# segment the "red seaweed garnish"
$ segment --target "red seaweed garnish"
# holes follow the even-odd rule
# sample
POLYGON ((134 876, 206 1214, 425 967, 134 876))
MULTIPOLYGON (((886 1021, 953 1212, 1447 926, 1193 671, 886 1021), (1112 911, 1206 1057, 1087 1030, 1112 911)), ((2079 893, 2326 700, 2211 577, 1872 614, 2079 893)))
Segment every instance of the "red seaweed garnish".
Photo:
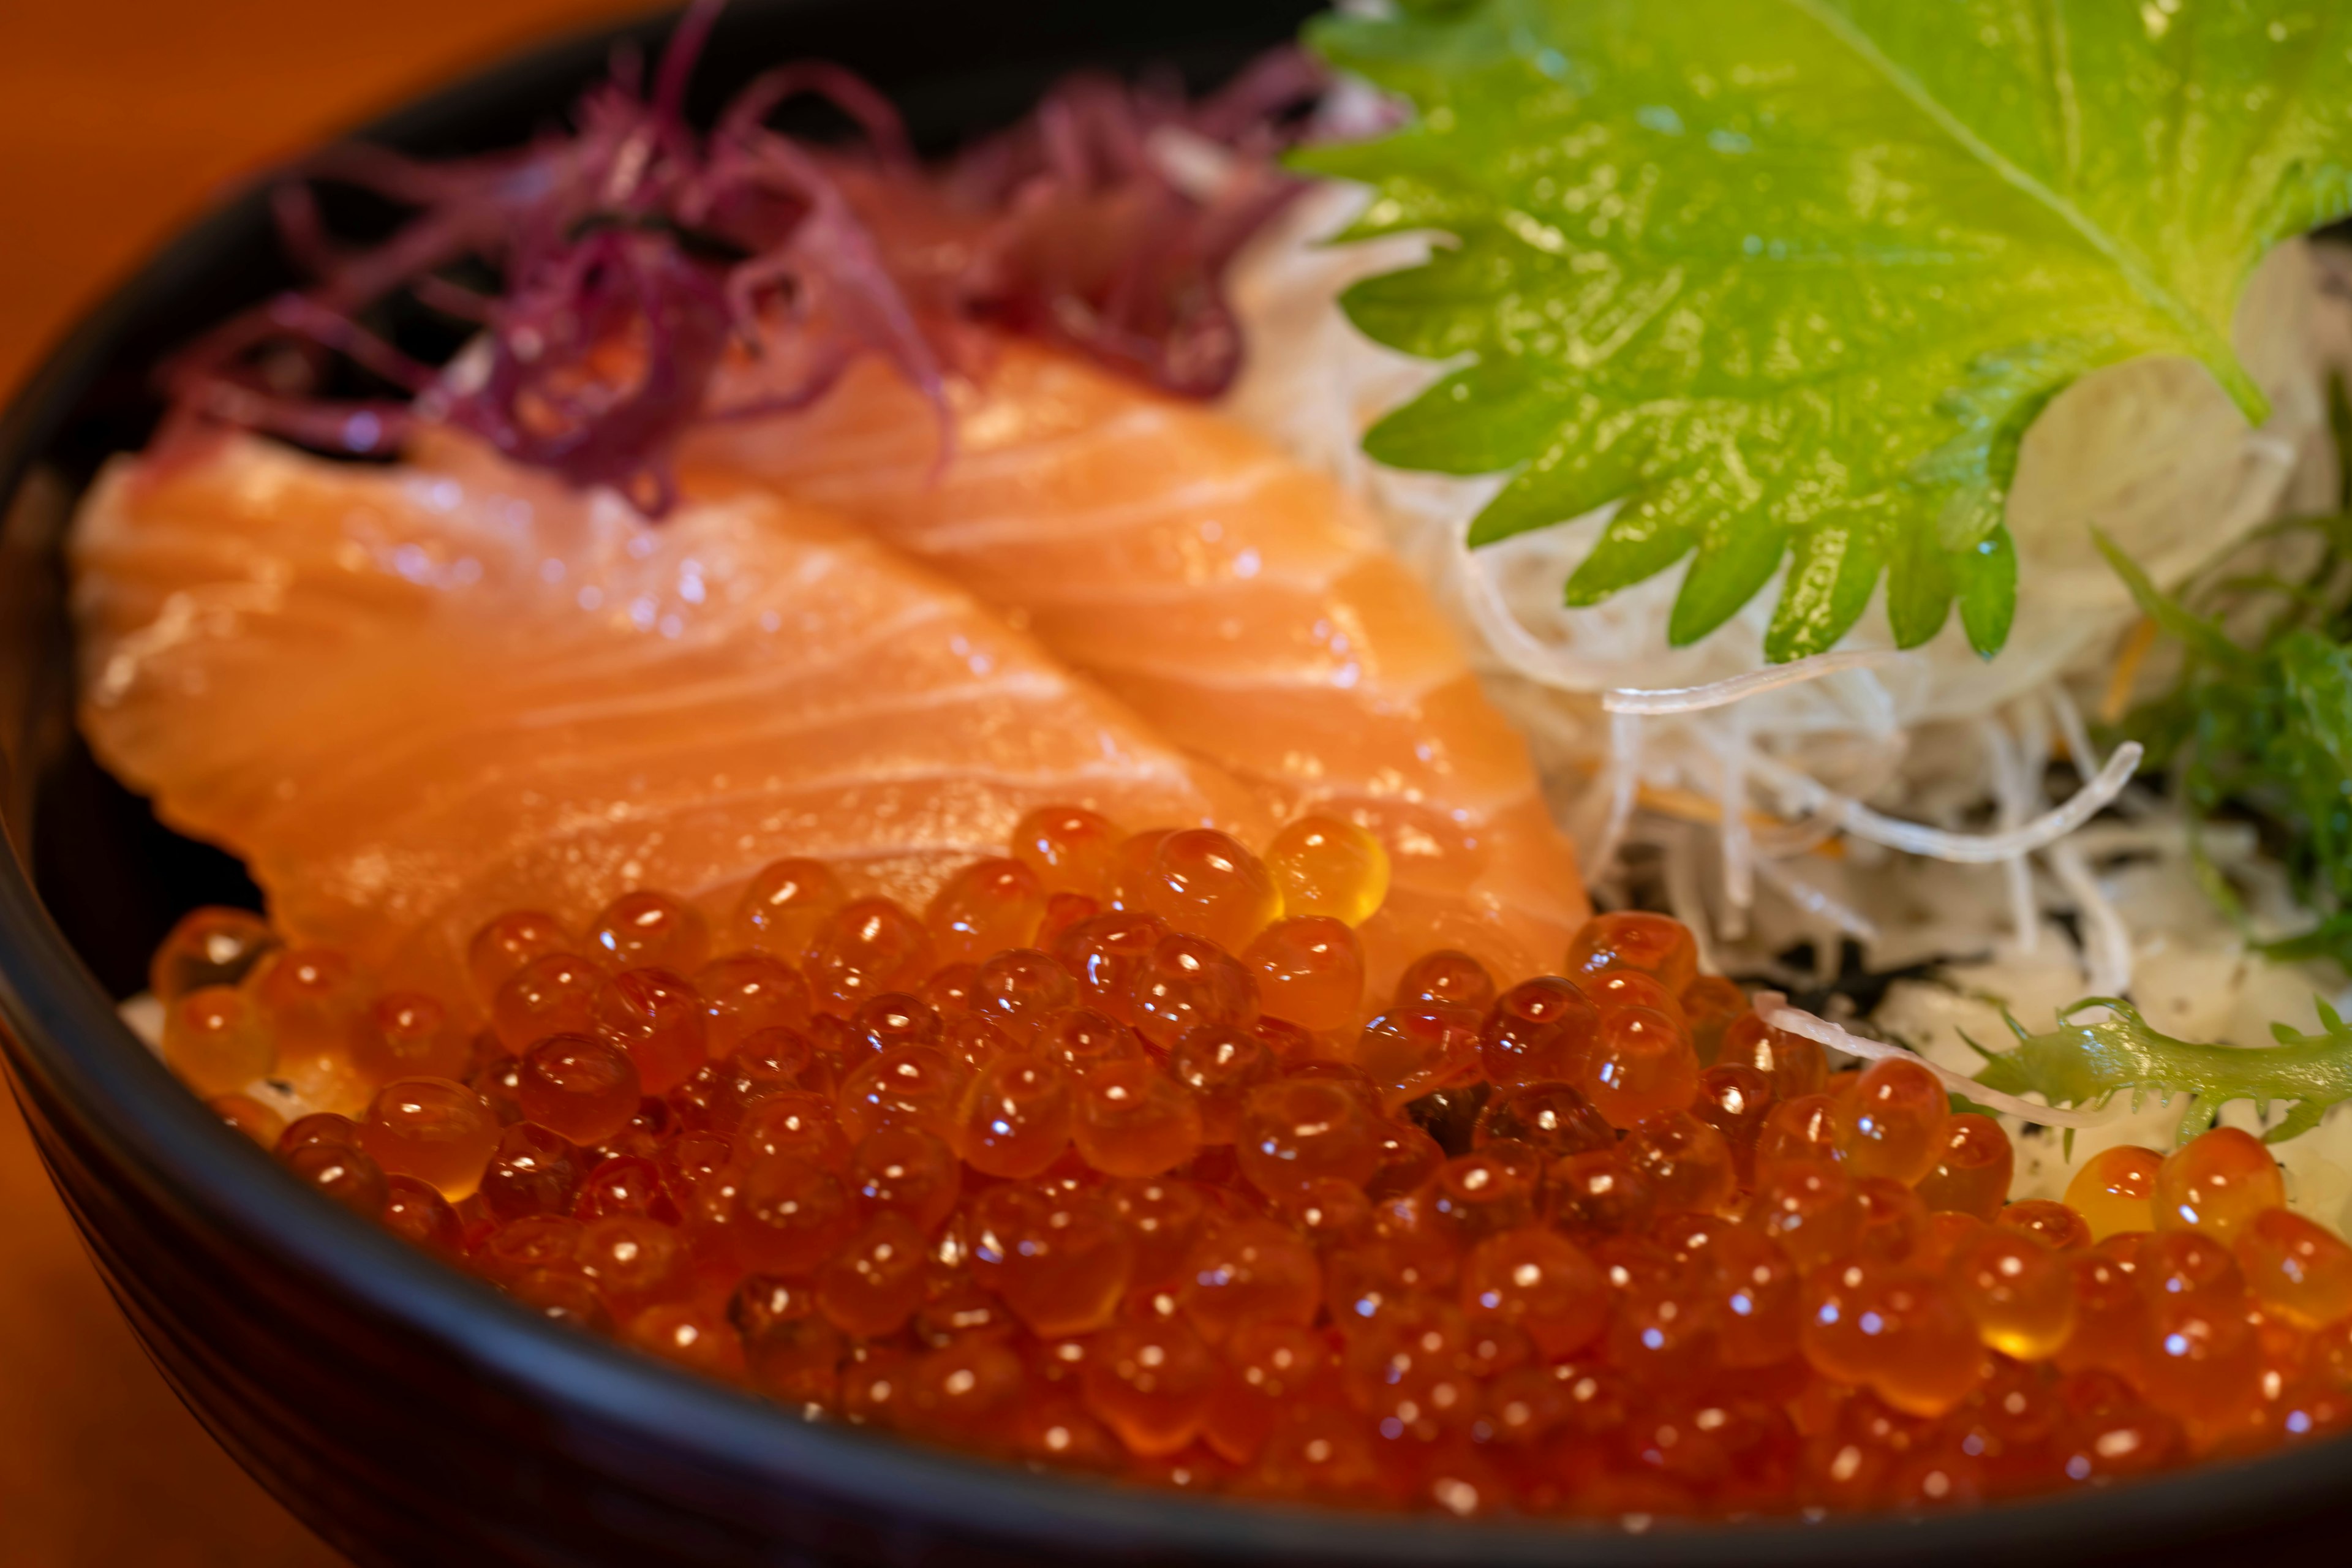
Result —
POLYGON ((228 321, 182 352, 163 373, 175 431, 228 424, 355 456, 395 454, 421 422, 478 434, 515 460, 618 490, 654 518, 675 500, 669 454, 691 424, 787 412, 820 398, 859 355, 878 354, 948 418, 944 371, 971 323, 1059 342, 1181 395, 1213 396, 1237 373, 1243 347, 1220 279, 1240 244, 1297 188, 1276 163, 1292 135, 1286 116, 1321 89, 1316 68, 1294 49, 1269 55, 1217 94, 1192 103, 1176 84, 1082 76, 1057 86, 1027 119, 931 170, 921 166, 889 102, 853 73, 818 62, 789 63, 753 80, 702 136, 682 116, 686 83, 724 0, 696 0, 667 46, 646 93, 629 58, 579 101, 572 132, 480 157, 430 163, 364 145, 321 153, 272 195, 287 252, 312 280, 228 321), (310 186, 322 180, 371 191, 413 213, 383 244, 345 249, 330 236, 310 186), (446 364, 421 363, 366 324, 373 312, 401 297, 477 331, 446 364), (785 100, 805 94, 826 99, 859 129, 859 142, 823 146, 778 133, 764 122, 785 100), (331 395, 356 370, 375 385, 367 396, 331 395), (499 282, 491 293, 450 272, 486 267, 499 282))

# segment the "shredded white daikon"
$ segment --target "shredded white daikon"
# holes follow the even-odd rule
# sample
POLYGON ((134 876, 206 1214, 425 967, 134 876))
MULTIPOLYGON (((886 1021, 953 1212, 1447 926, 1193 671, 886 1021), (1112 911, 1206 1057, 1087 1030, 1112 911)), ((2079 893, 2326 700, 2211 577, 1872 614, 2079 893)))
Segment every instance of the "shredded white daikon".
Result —
POLYGON ((1902 657, 1892 649, 1854 649, 1821 654, 1695 687, 1654 690, 1625 689, 1609 690, 1601 700, 1606 711, 1654 715, 1699 712, 1733 704, 1748 697, 1849 669, 1881 667, 1902 657))

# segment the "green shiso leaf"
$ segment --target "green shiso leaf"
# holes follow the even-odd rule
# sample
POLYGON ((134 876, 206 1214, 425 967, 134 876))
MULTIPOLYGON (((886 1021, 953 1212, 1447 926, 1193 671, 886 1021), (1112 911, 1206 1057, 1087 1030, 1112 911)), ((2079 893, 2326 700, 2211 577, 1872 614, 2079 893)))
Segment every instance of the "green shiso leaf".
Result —
POLYGON ((1452 237, 1427 265, 1359 283, 1342 301, 1358 326, 1384 344, 1462 365, 1367 436, 1372 456, 1402 468, 1510 476, 1471 534, 1479 544, 1624 501, 1599 544, 1566 584, 1567 603, 1587 605, 1690 558, 1670 635, 1686 644, 1716 628, 1789 563, 1767 649, 1778 660, 1829 648, 1861 616, 1883 574, 1896 640, 1916 647, 1958 610, 1973 647, 1989 657, 2007 637, 2018 584, 2002 514, 2022 433, 2053 395, 2091 369, 2149 353, 2193 356, 2257 419, 2263 399, 2230 349, 2229 324, 2244 279, 2271 244, 2352 209, 2352 8, 2297 0, 1475 0, 1412 5, 1387 18, 1327 17, 1309 35, 1330 62, 1412 100, 1416 118, 1386 139, 1303 153, 1303 167, 1373 188, 1356 237, 1429 229, 1452 237))
POLYGON ((2265 1142, 2283 1142, 2315 1126, 2327 1107, 2352 1097, 2352 1029, 2322 1002, 2320 1033, 2303 1034, 2274 1025, 2275 1044, 2257 1048, 2179 1040, 2152 1028, 2130 1005, 2110 998, 2090 998, 2061 1012, 2057 1029, 2032 1035, 2011 1023, 2020 1038, 2012 1049, 1991 1054, 1975 1079, 1988 1088, 2010 1094, 2042 1093, 2053 1105, 2101 1106, 2120 1093, 2132 1095, 2135 1109, 2143 1099, 2186 1096, 2179 1131, 2182 1142, 2210 1125, 2223 1102, 2248 1099, 2265 1110, 2274 1102, 2294 1108, 2264 1134, 2265 1142), (2074 1016, 2092 1008, 2106 1008, 2112 1016, 2098 1023, 2076 1024, 2074 1016))

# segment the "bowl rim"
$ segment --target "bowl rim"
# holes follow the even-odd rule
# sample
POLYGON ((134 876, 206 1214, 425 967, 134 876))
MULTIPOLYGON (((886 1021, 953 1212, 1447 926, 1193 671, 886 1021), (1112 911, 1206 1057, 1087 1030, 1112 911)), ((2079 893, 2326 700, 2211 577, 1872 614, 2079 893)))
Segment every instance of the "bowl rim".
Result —
MULTIPOLYGON (((1956 1561, 2028 1541, 2043 1550, 2151 1542, 2294 1511, 2352 1477, 2352 1438, 2168 1472, 2146 1482, 1927 1513, 1732 1521, 1460 1521, 1183 1493, 1024 1468, 832 1422, 805 1422, 774 1403, 683 1372, 600 1337, 559 1327, 509 1304, 487 1287, 285 1180, 273 1160, 213 1117, 132 1033, 40 900, 19 846, 10 837, 0 868, 0 1042, 19 1101, 33 1090, 181 1227, 235 1236, 359 1300, 455 1360, 510 1383, 545 1408, 574 1407, 657 1446, 678 1465, 757 1472, 837 1502, 1009 1542, 1157 1554, 1288 1556, 1377 1563, 1617 1564, 1877 1563, 1892 1550, 1956 1561)), ((10 515, 44 452, 68 425, 148 297, 169 292, 200 256, 252 223, 264 169, 167 233, 42 353, 0 415, 0 519, 10 515)), ((524 81, 587 81, 619 45, 665 36, 675 13, 610 23, 530 44, 350 129, 343 135, 402 142, 513 96, 524 81)), ((813 0, 766 0, 757 9, 796 10, 813 0)))

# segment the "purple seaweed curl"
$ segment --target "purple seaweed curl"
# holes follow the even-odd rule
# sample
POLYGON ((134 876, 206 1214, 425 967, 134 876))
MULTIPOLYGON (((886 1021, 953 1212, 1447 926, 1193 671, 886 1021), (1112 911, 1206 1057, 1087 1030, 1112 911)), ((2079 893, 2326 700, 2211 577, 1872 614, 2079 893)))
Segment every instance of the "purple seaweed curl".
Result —
POLYGON ((1320 91, 1321 77, 1295 49, 1269 54, 1212 98, 1190 103, 1177 84, 1085 75, 1061 83, 1023 122, 926 170, 889 102, 853 73, 819 62, 788 63, 752 80, 701 136, 684 117, 686 89, 724 0, 695 0, 668 40, 649 88, 628 56, 578 102, 571 132, 479 157, 429 163, 367 145, 332 148, 307 161, 272 195, 287 253, 311 279, 225 322, 179 353, 163 370, 174 434, 224 425, 266 431, 325 451, 394 455, 423 423, 459 428, 576 485, 609 485, 656 519, 676 501, 673 450, 694 423, 787 413, 820 398, 860 355, 877 354, 927 399, 942 423, 941 461, 952 447, 945 370, 971 325, 1061 342, 1179 395, 1213 396, 1238 372, 1243 344, 1220 280, 1235 250, 1297 187, 1276 162, 1294 132, 1288 113, 1320 91), (365 324, 374 308, 400 295, 476 331, 446 364, 424 364, 365 324), (412 212, 384 242, 340 247, 320 218, 313 182, 354 185, 412 212), (776 132, 765 121, 786 100, 824 98, 859 130, 856 143, 819 146, 776 132), (363 397, 329 393, 353 368, 376 385, 363 397), (488 293, 447 274, 470 265, 498 278, 488 293))

